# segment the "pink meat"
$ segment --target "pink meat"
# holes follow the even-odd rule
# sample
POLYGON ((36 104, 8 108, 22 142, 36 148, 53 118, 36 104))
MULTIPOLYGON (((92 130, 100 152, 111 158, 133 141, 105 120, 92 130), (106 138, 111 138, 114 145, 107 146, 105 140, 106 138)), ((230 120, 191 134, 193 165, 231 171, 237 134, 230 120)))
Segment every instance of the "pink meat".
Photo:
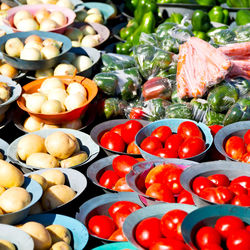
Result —
POLYGON ((243 77, 247 79, 250 79, 250 58, 247 60, 232 60, 232 68, 227 77, 231 78, 238 77, 243 77))
POLYGON ((250 42, 244 42, 242 43, 238 43, 230 44, 223 46, 217 49, 221 52, 226 55, 230 57, 239 56, 243 56, 250 55, 250 42))
POLYGON ((177 67, 177 90, 178 96, 182 98, 186 96, 191 97, 202 97, 209 88, 223 80, 230 70, 231 64, 230 60, 221 52, 212 46, 208 43, 196 37, 191 37, 187 42, 180 46, 179 57, 177 67))

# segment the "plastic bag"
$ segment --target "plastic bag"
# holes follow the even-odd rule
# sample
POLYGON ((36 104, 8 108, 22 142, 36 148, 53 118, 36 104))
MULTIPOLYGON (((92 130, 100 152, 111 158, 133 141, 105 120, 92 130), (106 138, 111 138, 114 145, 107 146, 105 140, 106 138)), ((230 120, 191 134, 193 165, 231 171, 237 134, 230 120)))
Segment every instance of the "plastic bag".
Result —
POLYGON ((103 113, 106 118, 107 119, 114 118, 118 116, 122 116, 124 115, 124 111, 127 106, 127 102, 119 99, 117 98, 109 98, 104 100, 103 109, 103 113))
POLYGON ((238 42, 245 42, 250 41, 250 24, 245 25, 237 26, 236 27, 232 29, 236 36, 235 40, 238 42))
POLYGON ((189 119, 193 119, 192 106, 192 105, 188 103, 174 103, 176 104, 172 104, 167 107, 166 110, 165 118, 176 118, 189 119))

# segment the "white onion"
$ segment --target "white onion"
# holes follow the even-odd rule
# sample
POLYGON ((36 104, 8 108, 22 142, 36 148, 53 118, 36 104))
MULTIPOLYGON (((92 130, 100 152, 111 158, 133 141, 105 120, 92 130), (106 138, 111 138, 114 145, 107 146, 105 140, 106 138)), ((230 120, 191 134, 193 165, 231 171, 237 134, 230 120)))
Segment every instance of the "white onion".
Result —
POLYGON ((18 22, 17 26, 16 26, 19 31, 24 31, 22 32, 29 31, 38 30, 39 27, 37 22, 32 18, 26 18, 28 19, 23 19, 18 22))
POLYGON ((89 35, 95 35, 96 33, 96 32, 92 26, 88 25, 85 25, 81 27, 80 30, 82 30, 82 31, 84 35, 84 36, 89 35))
POLYGON ((44 102, 41 107, 41 113, 44 114, 52 114, 61 113, 63 110, 64 112, 63 107, 63 106, 61 102, 57 100, 48 100, 44 102))
POLYGON ((81 30, 74 27, 71 27, 67 28, 64 34, 66 36, 72 41, 80 41, 83 37, 83 32, 81 30))
POLYGON ((43 31, 50 31, 55 29, 58 28, 58 24, 53 20, 49 19, 44 19, 40 24, 40 30, 43 31))
POLYGON ((50 90, 49 94, 48 92, 48 100, 57 100, 61 102, 61 103, 65 103, 64 102, 67 96, 67 94, 65 90, 60 88, 57 88, 55 89, 50 90))
POLYGON ((81 46, 84 47, 96 47, 99 43, 100 37, 99 33, 98 35, 88 35, 83 38, 81 42, 81 46))
POLYGON ((81 120, 79 119, 78 119, 62 124, 62 126, 63 128, 76 129, 76 130, 82 128, 83 125, 81 120))
POLYGON ((53 11, 50 15, 50 19, 55 21, 58 25, 59 26, 63 26, 67 23, 67 19, 63 13, 59 11, 53 11))
POLYGON ((39 70, 36 70, 35 75, 35 76, 37 79, 42 78, 53 76, 53 69, 43 69, 39 70))
POLYGON ((92 62, 90 58, 88 56, 80 55, 81 56, 77 56, 77 57, 74 61, 74 66, 77 68, 78 72, 84 71, 85 70, 91 67, 93 63, 92 62))
POLYGON ((35 17, 38 23, 39 23, 39 24, 43 21, 41 20, 48 19, 50 15, 50 12, 44 8, 39 10, 35 13, 35 17))
POLYGON ((23 19, 32 18, 32 15, 29 11, 25 10, 19 10, 19 12, 18 10, 14 16, 13 21, 13 22, 16 27, 17 27, 17 26, 20 20, 21 21, 23 19))
POLYGON ((46 95, 48 95, 51 90, 53 89, 62 88, 60 89, 65 89, 65 85, 64 84, 60 79, 53 77, 51 78, 45 79, 42 84, 39 90, 38 91, 46 95))
POLYGON ((60 0, 55 4, 59 6, 68 8, 73 10, 74 8, 74 6, 70 0, 60 0))
POLYGON ((42 58, 41 52, 37 49, 30 47, 32 48, 25 48, 21 51, 20 58, 20 59, 27 60, 41 60, 42 58))
POLYGON ((91 14, 87 16, 84 21, 88 23, 98 23, 102 24, 103 23, 103 19, 101 15, 97 14, 91 14))
POLYGON ((42 125, 42 123, 41 123, 32 117, 28 117, 25 121, 23 127, 24 125, 24 129, 29 132, 33 132, 41 129, 42 125))
POLYGON ((68 95, 66 99, 65 98, 65 102, 64 104, 66 107, 68 111, 70 111, 83 106, 86 103, 87 99, 85 96, 80 93, 76 93, 74 94, 68 95))
POLYGON ((69 64, 59 64, 59 66, 58 64, 54 70, 54 76, 59 76, 70 75, 74 75, 75 71, 77 71, 77 70, 73 65, 69 64))
POLYGON ((77 82, 72 82, 68 85, 67 90, 68 94, 70 95, 78 93, 80 93, 86 97, 87 97, 87 92, 84 86, 81 84, 77 82))
POLYGON ((21 52, 24 47, 23 43, 22 42, 19 38, 11 38, 10 40, 9 38, 5 44, 5 50, 8 55, 12 57, 20 57, 21 52))
POLYGON ((101 13, 99 9, 97 8, 92 8, 88 10, 87 13, 88 15, 92 14, 96 14, 101 15, 101 13))
POLYGON ((42 43, 41 43, 34 41, 30 41, 25 44, 24 48, 34 48, 40 51, 43 49, 42 43))
POLYGON ((48 59, 50 59, 58 56, 60 53, 59 49, 57 47, 50 45, 47 46, 42 48, 41 52, 43 57, 43 58, 48 59))
POLYGON ((44 40, 42 44, 43 44, 44 47, 51 45, 56 46, 59 50, 61 48, 62 44, 62 42, 55 40, 51 38, 48 38, 44 40))
POLYGON ((25 94, 21 95, 25 98, 26 104, 27 110, 28 108, 31 112, 40 113, 41 111, 41 107, 43 103, 47 100, 47 97, 44 95, 40 93, 35 93, 31 94, 25 94))

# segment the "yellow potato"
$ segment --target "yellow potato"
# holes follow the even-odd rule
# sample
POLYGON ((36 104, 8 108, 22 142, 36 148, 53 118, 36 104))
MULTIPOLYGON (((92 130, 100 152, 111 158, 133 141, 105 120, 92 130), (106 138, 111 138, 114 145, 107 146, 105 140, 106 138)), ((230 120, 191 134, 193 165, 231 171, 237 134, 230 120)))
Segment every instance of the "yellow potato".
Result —
POLYGON ((51 169, 46 171, 45 171, 41 174, 46 180, 48 184, 48 187, 50 187, 54 185, 64 185, 65 183, 65 178, 64 173, 57 169, 51 169))
POLYGON ((46 153, 32 153, 26 160, 26 164, 34 167, 41 168, 52 168, 59 167, 59 161, 53 156, 46 153))
POLYGON ((52 250, 71 250, 73 249, 69 246, 71 245, 69 245, 63 241, 60 241, 56 243, 52 245, 53 246, 49 249, 52 250))
POLYGON ((80 146, 78 141, 76 137, 73 135, 69 133, 67 135, 71 137, 72 141, 73 139, 76 145, 76 148, 74 152, 75 153, 79 152, 80 150, 80 146))
POLYGON ((59 159, 65 159, 69 157, 75 152, 76 148, 76 144, 74 140, 68 135, 67 134, 60 131, 50 134, 45 140, 45 145, 48 152, 55 157, 59 159))
POLYGON ((16 247, 10 242, 6 240, 2 239, 0 239, 0 249, 3 250, 16 250, 16 247))
POLYGON ((70 244, 71 240, 71 235, 69 230, 65 227, 61 225, 57 225, 53 224, 55 225, 50 225, 45 228, 49 231, 49 232, 52 239, 52 244, 62 241, 68 244, 70 244))
POLYGON ((44 192, 48 186, 47 180, 42 176, 38 174, 32 174, 28 176, 30 178, 36 181, 42 186, 44 192))
POLYGON ((0 185, 6 188, 15 187, 19 187, 23 185, 24 179, 22 172, 13 165, 3 160, 0 160, 0 185))
POLYGON ((36 153, 42 152, 46 153, 46 150, 44 142, 45 141, 44 138, 40 137, 39 135, 33 134, 28 134, 21 138, 19 142, 18 141, 17 150, 18 156, 19 156, 21 160, 26 161, 26 160, 31 154, 36 153))
POLYGON ((24 208, 25 207, 31 202, 31 198, 29 193, 23 188, 19 187, 14 187, 7 189, 0 197, 0 206, 5 213, 10 213, 18 211, 24 208))
POLYGON ((5 191, 7 190, 4 188, 5 187, 0 186, 0 195, 5 191))
POLYGON ((61 161, 60 164, 62 168, 69 168, 77 165, 81 163, 82 163, 87 160, 88 156, 86 152, 82 151, 80 151, 69 158, 61 161))
POLYGON ((35 247, 36 250, 44 250, 50 248, 52 243, 51 237, 48 231, 42 224, 35 222, 31 221, 24 224, 21 228, 24 231, 30 235, 33 239, 35 247))
POLYGON ((4 212, 0 207, 0 215, 4 214, 4 212))
POLYGON ((39 214, 43 212, 43 210, 40 202, 39 201, 35 203, 31 208, 29 212, 29 214, 39 214))
POLYGON ((74 190, 69 187, 65 185, 54 185, 47 189, 45 193, 43 194, 42 199, 42 205, 44 210, 50 210, 67 203, 72 200, 75 196, 76 194, 74 190))

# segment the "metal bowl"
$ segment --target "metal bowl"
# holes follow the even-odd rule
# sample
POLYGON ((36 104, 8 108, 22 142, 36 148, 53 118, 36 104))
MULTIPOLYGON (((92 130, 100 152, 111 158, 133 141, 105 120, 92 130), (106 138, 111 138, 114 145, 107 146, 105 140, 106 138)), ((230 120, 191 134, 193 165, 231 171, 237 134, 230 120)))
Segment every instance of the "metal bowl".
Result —
POLYGON ((134 232, 136 227, 138 223, 144 219, 151 217, 156 217, 160 219, 161 219, 163 215, 167 213, 167 212, 175 209, 179 209, 185 211, 189 213, 197 209, 195 206, 183 204, 174 204, 170 203, 168 204, 164 203, 166 204, 159 204, 143 208, 134 212, 127 217, 123 225, 123 231, 129 242, 133 244, 137 249, 144 250, 144 249, 141 245, 137 243, 134 232))
POLYGON ((231 180, 235 178, 243 175, 250 176, 250 173, 249 164, 245 163, 234 162, 224 161, 213 161, 209 162, 206 162, 197 164, 186 169, 184 171, 181 175, 180 180, 181 184, 185 190, 186 190, 192 194, 195 205, 196 205, 200 207, 215 204, 204 199, 194 193, 191 187, 192 182, 196 177, 201 176, 207 177, 208 176, 215 174, 224 174, 231 180))
POLYGON ((34 221, 40 223, 46 227, 53 224, 57 225, 61 225, 67 228, 71 233, 72 238, 71 243, 72 249, 77 250, 83 250, 86 245, 88 241, 89 235, 88 236, 88 231, 84 225, 78 221, 73 218, 64 215, 47 213, 45 214, 31 215, 21 222, 21 224, 23 224, 27 222, 34 221))
MULTIPOLYGON (((120 155, 128 155, 134 157, 141 157, 141 155, 135 154, 131 154, 124 152, 120 152, 107 149, 100 145, 99 140, 100 140, 100 136, 105 132, 111 129, 115 126, 121 124, 123 124, 129 120, 127 119, 116 119, 114 120, 109 120, 101 123, 97 125, 91 130, 90 135, 93 141, 101 147, 107 155, 119 154, 120 155)), ((150 123, 150 121, 142 120, 137 120, 144 126, 145 126, 150 123)))
MULTIPOLYGON (((134 193, 126 192, 122 192, 124 193, 107 194, 101 195, 93 198, 87 201, 81 205, 79 209, 79 213, 76 213, 76 217, 75 218, 80 221, 87 227, 88 222, 90 218, 96 215, 105 215, 109 216, 108 209, 111 205, 118 201, 130 201, 136 203, 141 206, 143 207, 143 205, 136 194, 134 193)), ((109 240, 97 237, 98 236, 90 235, 94 238, 103 241, 104 243, 108 243, 115 242, 110 240, 109 240)))
POLYGON ((118 24, 112 28, 112 33, 115 38, 120 41, 125 42, 125 40, 124 40, 120 37, 119 33, 122 28, 126 27, 127 23, 122 23, 118 24))
POLYGON ((1 51, 3 55, 3 57, 7 63, 18 69, 25 70, 34 70, 51 68, 61 61, 63 57, 64 54, 69 51, 72 46, 70 39, 60 34, 50 32, 36 31, 31 31, 29 32, 21 32, 8 34, 2 37, 1 38, 0 43, 1 51), (37 35, 43 39, 51 38, 58 41, 62 42, 62 46, 60 50, 60 54, 57 56, 50 59, 36 60, 24 60, 16 57, 12 57, 8 55, 5 51, 5 44, 9 39, 14 38, 18 38, 23 41, 30 35, 37 35))
POLYGON ((165 159, 150 161, 140 162, 134 165, 132 170, 126 176, 126 181, 129 187, 133 190, 138 194, 140 199, 144 204, 146 206, 148 206, 160 203, 165 203, 165 202, 157 200, 156 199, 146 195, 146 193, 145 195, 146 189, 144 185, 138 185, 138 183, 143 184, 145 183, 145 179, 150 170, 156 166, 164 164, 171 163, 175 164, 183 170, 193 165, 195 165, 198 163, 191 161, 179 159, 173 159, 167 158, 169 159, 165 159))
POLYGON ((41 198, 42 194, 42 187, 35 181, 27 177, 26 176, 24 182, 22 186, 24 188, 30 193, 31 197, 31 201, 27 206, 20 210, 16 212, 0 215, 0 223, 7 224, 15 224, 26 218, 28 214, 31 207, 41 198))
POLYGON ((242 138, 243 138, 245 133, 250 129, 250 121, 240 121, 242 122, 237 122, 226 126, 219 130, 216 134, 214 139, 214 143, 216 148, 221 154, 225 156, 227 160, 232 161, 238 161, 234 159, 228 156, 228 155, 225 151, 225 145, 227 140, 232 136, 238 136, 242 138))
POLYGON ((137 134, 135 138, 135 144, 139 147, 141 154, 145 160, 156 160, 163 159, 159 157, 146 152, 140 148, 141 141, 142 142, 146 137, 150 136, 154 129, 155 129, 161 126, 169 126, 173 133, 177 133, 178 126, 183 122, 186 121, 190 121, 194 123, 198 126, 202 133, 206 144, 206 150, 201 153, 198 155, 189 158, 185 158, 185 160, 200 161, 203 159, 210 148, 213 142, 213 138, 211 134, 210 129, 204 124, 200 122, 199 123, 192 120, 186 119, 162 119, 164 120, 159 120, 149 124, 141 129, 137 134))
MULTIPOLYGON (((45 138, 49 135, 55 132, 60 131, 65 133, 69 133, 73 135, 77 138, 81 150, 85 151, 88 155, 88 159, 84 162, 73 167, 72 168, 72 169, 76 169, 80 171, 84 171, 84 166, 85 166, 94 159, 95 159, 99 152, 99 146, 93 142, 89 135, 80 131, 71 129, 66 129, 61 128, 57 129, 48 129, 36 131, 31 133, 31 134, 35 134, 45 138)), ((9 147, 7 151, 7 156, 9 157, 10 161, 20 166, 25 173, 36 170, 40 170, 40 169, 26 164, 20 160, 17 154, 17 147, 18 143, 23 136, 26 136, 24 135, 23 135, 12 142, 9 147)))
POLYGON ((4 156, 4 160, 7 160, 7 150, 9 146, 9 144, 2 139, 0 137, 0 151, 3 155, 4 156))
POLYGON ((195 242, 195 235, 200 228, 204 226, 210 226, 214 227, 215 224, 217 220, 223 216, 236 216, 245 222, 245 223, 250 224, 250 209, 246 207, 235 206, 231 205, 216 205, 212 206, 208 206, 200 208, 196 210, 195 210, 186 216, 182 223, 181 229, 183 237, 185 241, 191 248, 192 249, 196 249, 195 242))
POLYGON ((14 226, 4 224, 0 224, 0 239, 6 240, 10 242, 15 245, 16 249, 21 250, 25 250, 34 249, 34 244, 33 240, 30 235, 25 232, 22 230, 14 226))

